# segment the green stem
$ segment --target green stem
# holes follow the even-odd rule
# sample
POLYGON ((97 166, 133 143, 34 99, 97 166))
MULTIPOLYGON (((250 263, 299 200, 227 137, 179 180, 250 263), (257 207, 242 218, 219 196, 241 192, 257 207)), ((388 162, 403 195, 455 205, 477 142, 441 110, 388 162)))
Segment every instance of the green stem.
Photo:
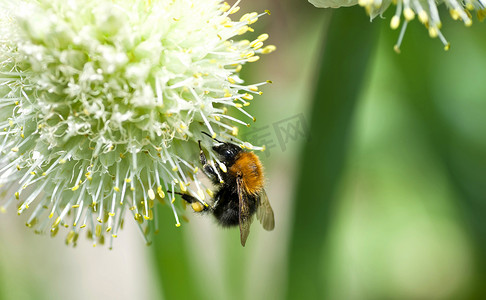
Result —
POLYGON ((318 79, 316 83, 311 116, 309 140, 304 146, 300 162, 300 175, 296 192, 293 224, 289 257, 288 299, 324 299, 323 256, 323 246, 328 233, 334 205, 336 190, 345 166, 348 145, 354 112, 365 78, 366 72, 377 38, 378 24, 370 24, 369 20, 362 8, 355 7, 348 9, 339 9, 334 11, 323 46, 318 79))
POLYGON ((171 209, 166 206, 163 207, 158 205, 159 216, 158 217, 159 227, 164 229, 154 236, 154 243, 153 247, 156 263, 156 267, 159 277, 161 292, 165 300, 180 299, 202 299, 200 293, 197 289, 198 285, 196 284, 194 271, 191 267, 188 261, 187 244, 183 230, 183 228, 177 228, 174 224, 174 220, 171 209))

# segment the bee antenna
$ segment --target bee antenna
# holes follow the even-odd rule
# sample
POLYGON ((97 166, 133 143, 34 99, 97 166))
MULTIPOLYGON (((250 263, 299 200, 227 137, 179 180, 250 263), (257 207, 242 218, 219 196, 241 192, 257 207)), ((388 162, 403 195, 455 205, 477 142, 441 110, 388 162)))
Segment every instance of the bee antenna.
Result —
POLYGON ((180 195, 185 195, 183 193, 177 192, 173 192, 169 190, 165 191, 168 193, 171 193, 172 195, 172 193, 180 195))
POLYGON ((203 132, 203 134, 220 143, 225 143, 221 141, 215 138, 214 138, 209 134, 207 132, 201 131, 202 134, 203 132))

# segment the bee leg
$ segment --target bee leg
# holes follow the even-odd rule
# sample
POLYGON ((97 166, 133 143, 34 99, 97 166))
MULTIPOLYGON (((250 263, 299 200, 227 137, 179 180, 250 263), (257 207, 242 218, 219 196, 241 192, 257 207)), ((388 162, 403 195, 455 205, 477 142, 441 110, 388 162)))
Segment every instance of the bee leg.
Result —
POLYGON ((207 159, 203 150, 202 149, 201 145, 201 141, 198 141, 200 150, 200 161, 203 166, 203 171, 206 175, 213 183, 214 184, 220 184, 221 180, 219 175, 213 166, 207 162, 207 159))
MULTIPOLYGON (((197 212, 205 211, 210 209, 210 207, 206 205, 201 203, 198 199, 188 194, 187 194, 176 192, 173 193, 176 194, 181 195, 181 198, 187 202, 189 204, 190 204, 194 211, 197 212)), ((168 193, 172 193, 171 191, 167 191, 168 193)))

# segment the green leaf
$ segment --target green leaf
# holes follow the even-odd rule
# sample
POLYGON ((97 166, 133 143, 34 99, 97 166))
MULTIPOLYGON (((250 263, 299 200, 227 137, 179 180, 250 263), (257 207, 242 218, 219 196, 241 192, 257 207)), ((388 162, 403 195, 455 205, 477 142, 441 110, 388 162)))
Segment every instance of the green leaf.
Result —
POLYGON ((340 9, 333 12, 327 35, 323 40, 322 57, 319 67, 311 113, 309 140, 304 146, 300 162, 300 174, 295 197, 294 220, 290 242, 288 288, 287 299, 324 299, 324 279, 322 274, 323 248, 332 218, 335 196, 347 158, 348 146, 355 109, 367 72, 367 67, 375 47, 379 24, 371 24, 360 6, 347 9, 340 9))

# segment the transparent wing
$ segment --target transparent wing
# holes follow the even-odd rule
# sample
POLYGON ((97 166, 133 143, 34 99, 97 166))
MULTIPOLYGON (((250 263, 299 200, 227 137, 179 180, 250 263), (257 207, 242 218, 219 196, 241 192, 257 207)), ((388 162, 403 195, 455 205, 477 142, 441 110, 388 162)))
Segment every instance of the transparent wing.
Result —
POLYGON ((243 183, 241 177, 237 177, 237 190, 239 201, 239 220, 240 234, 240 238, 242 246, 245 246, 246 241, 248 237, 250 230, 251 220, 250 215, 250 211, 248 203, 244 196, 243 183))
POLYGON ((260 196, 258 209, 257 210, 257 218, 260 222, 265 230, 270 231, 274 229, 275 225, 274 213, 269 201, 266 193, 264 189, 260 196))

